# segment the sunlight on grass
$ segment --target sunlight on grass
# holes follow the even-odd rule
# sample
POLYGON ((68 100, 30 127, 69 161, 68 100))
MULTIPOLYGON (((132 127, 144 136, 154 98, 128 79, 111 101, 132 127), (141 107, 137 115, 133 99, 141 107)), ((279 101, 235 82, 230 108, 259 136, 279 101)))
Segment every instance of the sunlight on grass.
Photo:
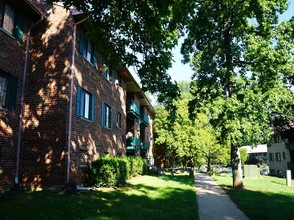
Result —
POLYGON ((292 186, 290 187, 286 186, 286 180, 282 178, 267 176, 262 176, 257 179, 244 179, 245 190, 234 190, 232 187, 232 175, 215 175, 213 177, 222 188, 226 191, 241 210, 243 210, 250 219, 293 219, 294 195, 294 182, 292 179, 292 186))
POLYGON ((194 180, 185 175, 179 176, 173 176, 165 175, 163 176, 140 176, 129 180, 126 187, 120 188, 114 190, 104 189, 94 192, 82 193, 78 195, 72 195, 68 194, 62 195, 46 191, 39 192, 17 193, 6 194, 0 195, 0 208, 1 218, 6 219, 100 219, 109 219, 113 220, 130 219, 198 219, 196 198, 194 180))

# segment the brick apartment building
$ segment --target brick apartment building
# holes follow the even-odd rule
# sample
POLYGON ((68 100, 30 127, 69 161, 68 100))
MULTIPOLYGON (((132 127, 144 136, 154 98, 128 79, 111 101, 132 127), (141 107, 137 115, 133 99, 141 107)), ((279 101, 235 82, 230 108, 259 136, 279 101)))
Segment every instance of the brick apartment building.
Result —
POLYGON ((152 142, 152 119, 154 115, 154 109, 128 70, 123 66, 115 70, 105 66, 94 45, 86 37, 87 16, 72 10, 65 10, 61 4, 48 5, 39 0, 0 0, 0 192, 8 189, 16 183, 20 183, 26 187, 33 188, 39 188, 69 182, 80 184, 86 183, 87 179, 86 171, 90 162, 97 157, 103 154, 118 156, 129 154, 139 154, 145 157, 151 156, 152 142))

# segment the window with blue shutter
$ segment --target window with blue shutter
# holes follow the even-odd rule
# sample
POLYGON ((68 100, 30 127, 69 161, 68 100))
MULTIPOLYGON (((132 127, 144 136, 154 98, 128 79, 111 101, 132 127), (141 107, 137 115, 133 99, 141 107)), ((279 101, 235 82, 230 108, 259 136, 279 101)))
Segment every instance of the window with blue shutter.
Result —
POLYGON ((15 110, 16 105, 17 93, 17 85, 18 81, 16 77, 0 72, 0 109, 15 110))
POLYGON ((80 31, 80 38, 79 47, 79 51, 85 58, 86 59, 92 64, 96 67, 97 63, 97 51, 95 45, 90 41, 86 38, 86 34, 85 30, 81 28, 80 31))
POLYGON ((78 86, 77 93, 77 102, 76 100, 77 106, 77 116, 83 118, 87 119, 91 121, 94 121, 95 117, 95 96, 90 93, 82 88, 83 87, 78 86))
POLYGON ((113 70, 109 68, 104 74, 104 77, 112 84, 114 84, 114 71, 113 70))
POLYGON ((81 29, 80 32, 80 36, 79 49, 80 53, 85 57, 86 57, 87 51, 86 52, 87 42, 85 37, 85 33, 83 29, 81 29))
POLYGON ((22 42, 24 32, 25 22, 25 18, 23 14, 19 12, 18 12, 16 16, 16 23, 14 31, 14 35, 17 40, 21 42, 22 42))
POLYGON ((105 103, 102 103, 102 126, 106 128, 111 129, 113 128, 113 111, 111 107, 105 103))
POLYGON ((6 32, 15 37, 18 41, 22 42, 24 32, 25 28, 25 22, 27 18, 26 18, 22 12, 18 11, 13 7, 6 3, 7 2, 0 1, 0 27, 6 31, 6 32))

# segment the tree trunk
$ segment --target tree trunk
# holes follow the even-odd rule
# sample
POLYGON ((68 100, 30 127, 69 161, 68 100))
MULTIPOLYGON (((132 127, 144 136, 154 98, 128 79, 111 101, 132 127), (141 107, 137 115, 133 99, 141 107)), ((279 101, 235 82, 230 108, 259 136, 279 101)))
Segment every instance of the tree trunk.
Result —
POLYGON ((231 162, 233 174, 233 188, 243 189, 244 187, 242 174, 241 163, 239 148, 235 146, 231 145, 231 162))
POLYGON ((207 173, 210 173, 211 171, 211 158, 209 155, 207 158, 207 173))

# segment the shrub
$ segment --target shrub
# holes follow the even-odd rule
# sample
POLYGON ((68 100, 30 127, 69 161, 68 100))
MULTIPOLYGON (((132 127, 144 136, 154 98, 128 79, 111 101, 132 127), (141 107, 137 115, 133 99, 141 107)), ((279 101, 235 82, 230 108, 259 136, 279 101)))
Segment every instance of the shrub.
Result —
POLYGON ((108 187, 120 185, 124 184, 128 178, 141 174, 144 174, 146 171, 146 161, 140 157, 136 156, 119 158, 116 157, 104 156, 92 162, 91 174, 92 184, 99 187, 104 186, 108 187))
POLYGON ((131 156, 127 157, 130 162, 130 169, 131 167, 130 175, 132 176, 136 176, 140 174, 145 174, 146 172, 146 161, 140 157, 134 156, 131 156))
POLYGON ((116 158, 112 157, 102 157, 92 162, 92 176, 93 184, 99 187, 102 186, 106 186, 108 187, 117 185, 118 181, 119 170, 118 169, 119 166, 117 161, 116 158))

